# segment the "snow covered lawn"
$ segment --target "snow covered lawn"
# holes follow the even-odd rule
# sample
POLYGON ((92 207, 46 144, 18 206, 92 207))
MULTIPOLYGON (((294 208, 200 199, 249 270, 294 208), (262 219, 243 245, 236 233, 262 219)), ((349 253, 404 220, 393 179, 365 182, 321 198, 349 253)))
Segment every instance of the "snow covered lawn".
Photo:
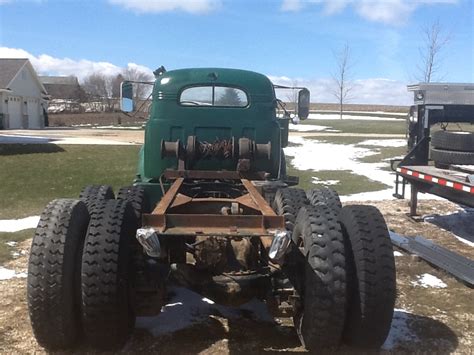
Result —
POLYGON ((41 216, 32 216, 20 219, 0 220, 0 232, 16 232, 27 229, 36 228, 38 224, 40 217, 41 216))

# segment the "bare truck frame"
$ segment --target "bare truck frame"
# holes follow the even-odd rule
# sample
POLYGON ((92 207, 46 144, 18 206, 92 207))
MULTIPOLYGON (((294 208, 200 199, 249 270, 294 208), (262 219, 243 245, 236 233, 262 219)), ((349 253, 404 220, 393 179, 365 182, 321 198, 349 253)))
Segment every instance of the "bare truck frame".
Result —
MULTIPOLYGON (((274 317, 291 317, 302 345, 312 352, 324 349, 336 349, 342 344, 375 350, 385 342, 392 321, 396 292, 395 264, 388 230, 382 214, 373 206, 351 205, 343 207, 336 191, 326 187, 305 191, 295 186, 299 179, 287 176, 284 149, 288 144, 289 122, 298 120, 276 96, 275 89, 298 89, 298 118, 308 118, 310 101, 308 89, 276 86, 264 75, 244 70, 213 68, 182 69, 168 72, 159 68, 153 86, 150 116, 146 124, 144 144, 139 153, 137 174, 133 186, 122 187, 116 196, 108 185, 91 185, 84 188, 79 199, 60 199, 52 201, 45 209, 33 239, 28 274, 28 298, 32 328, 39 343, 49 350, 71 348, 80 341, 101 349, 117 349, 124 345, 131 334, 137 316, 157 316, 167 300, 169 287, 183 286, 221 303, 238 306, 255 298, 265 303, 274 317), (284 116, 276 114, 279 107, 284 116)), ((125 81, 122 85, 122 108, 132 112, 134 106, 133 83, 125 81)))

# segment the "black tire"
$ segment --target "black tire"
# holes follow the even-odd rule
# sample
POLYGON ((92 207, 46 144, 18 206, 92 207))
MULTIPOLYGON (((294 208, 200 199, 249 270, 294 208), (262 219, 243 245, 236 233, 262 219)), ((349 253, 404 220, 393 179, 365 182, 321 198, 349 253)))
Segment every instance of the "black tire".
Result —
POLYGON ((82 318, 84 329, 84 333, 89 344, 102 349, 116 349, 124 344, 133 330, 135 319, 133 306, 134 292, 134 276, 133 255, 137 220, 133 208, 126 200, 105 200, 97 203, 92 213, 83 253, 81 278, 82 290, 82 318))
POLYGON ((304 190, 297 188, 282 188, 277 190, 272 206, 276 214, 284 216, 285 220, 285 226, 287 230, 291 232, 293 231, 296 218, 298 212, 301 207, 308 203, 304 190))
POLYGON ((28 266, 27 293, 29 313, 34 334, 39 344, 49 350, 54 350, 71 348, 79 339, 81 335, 80 311, 80 267, 83 246, 89 220, 89 214, 86 206, 81 200, 63 199, 53 200, 48 204, 42 214, 33 239, 28 266))
POLYGON ((301 208, 297 217, 293 235, 297 242, 301 246, 306 260, 305 265, 304 291, 300 294, 302 298, 301 309, 297 310, 294 321, 298 335, 303 345, 311 352, 334 348, 340 345, 343 333, 346 302, 346 290, 345 249, 343 237, 337 218, 334 212, 326 206, 307 206, 301 208))
POLYGON ((114 199, 115 197, 112 187, 108 185, 89 185, 84 187, 79 196, 79 198, 83 200, 87 206, 90 212, 93 209, 94 205, 97 201, 105 200, 114 199))
POLYGON ((145 191, 142 187, 136 186, 126 186, 128 187, 123 187, 118 191, 117 195, 117 199, 121 200, 125 200, 131 203, 137 217, 140 219, 143 213, 147 213, 150 211, 149 202, 145 191))
POLYGON ((431 159, 435 161, 436 163, 441 164, 449 164, 470 165, 474 164, 474 152, 465 152, 455 151, 443 150, 435 148, 431 148, 431 159))
POLYGON ((312 189, 307 192, 307 197, 311 205, 315 206, 321 204, 326 205, 338 214, 342 208, 342 204, 339 197, 338 193, 333 189, 326 187, 319 187, 321 188, 312 189))
POLYGON ((469 152, 474 152, 474 132, 454 131, 446 131, 442 130, 434 132, 431 136, 431 143, 432 147, 444 150, 449 150, 469 152))
POLYGON ((348 303, 344 336, 344 341, 349 345, 372 349, 381 348, 390 330, 393 314, 396 295, 396 277, 393 250, 387 227, 383 217, 377 208, 372 206, 352 205, 341 209, 340 220, 346 241, 346 255, 349 273, 347 281, 348 289, 348 303))

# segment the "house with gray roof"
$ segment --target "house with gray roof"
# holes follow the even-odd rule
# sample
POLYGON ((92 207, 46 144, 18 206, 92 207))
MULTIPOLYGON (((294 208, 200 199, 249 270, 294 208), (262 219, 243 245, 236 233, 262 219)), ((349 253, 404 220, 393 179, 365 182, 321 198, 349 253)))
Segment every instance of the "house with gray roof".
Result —
POLYGON ((0 129, 16 129, 20 128, 27 129, 43 128, 45 124, 45 113, 47 109, 48 100, 47 91, 41 82, 36 72, 28 59, 12 59, 0 58, 0 129))
POLYGON ((62 99, 63 100, 80 100, 84 98, 85 94, 83 90, 80 86, 77 77, 73 76, 38 76, 43 85, 46 89, 52 100, 62 99))

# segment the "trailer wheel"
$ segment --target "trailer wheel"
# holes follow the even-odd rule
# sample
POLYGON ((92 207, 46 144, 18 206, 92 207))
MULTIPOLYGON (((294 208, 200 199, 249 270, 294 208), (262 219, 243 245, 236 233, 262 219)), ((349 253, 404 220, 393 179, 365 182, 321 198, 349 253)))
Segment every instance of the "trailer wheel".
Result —
POLYGON ((130 186, 126 187, 122 187, 117 194, 117 199, 121 200, 125 200, 131 203, 137 217, 137 218, 141 218, 142 213, 148 213, 150 209, 148 199, 145 191, 142 187, 136 186, 130 186))
POLYGON ((444 150, 435 148, 431 148, 431 159, 435 161, 435 163, 449 165, 449 164, 470 165, 474 164, 474 152, 467 152, 444 150))
POLYGON ((304 190, 297 188, 283 188, 277 190, 274 201, 272 206, 276 214, 284 216, 285 220, 285 226, 288 231, 292 232, 294 228, 296 217, 299 210, 302 206, 308 203, 304 190))
POLYGON ((310 204, 315 206, 320 204, 327 205, 331 209, 338 214, 341 210, 342 206, 338 193, 333 189, 326 187, 320 187, 322 188, 313 189, 307 192, 307 196, 310 204))
POLYGON ((80 270, 82 250, 89 220, 89 214, 86 206, 81 200, 63 199, 53 200, 48 204, 42 214, 33 239, 28 266, 27 293, 29 313, 34 334, 39 344, 49 350, 65 349, 73 346, 81 335, 80 314, 79 308, 80 302, 80 270))
POLYGON ((344 333, 344 341, 350 345, 371 349, 379 348, 384 342, 390 330, 393 314, 396 295, 396 280, 393 250, 387 227, 383 217, 377 208, 372 206, 350 205, 341 209, 340 220, 346 244, 348 299, 348 303, 344 333))
POLYGON ((84 187, 80 193, 79 198, 83 200, 87 206, 90 212, 92 210, 94 205, 97 201, 104 200, 114 199, 115 197, 112 187, 108 185, 89 185, 84 187))
POLYGON ((82 318, 86 340, 92 345, 102 349, 113 349, 119 347, 125 343, 133 329, 135 318, 133 306, 134 292, 134 285, 133 244, 135 240, 134 234, 137 228, 137 220, 133 208, 126 200, 105 200, 98 202, 95 208, 92 212, 83 253, 81 278, 82 290, 82 318))
POLYGON ((308 205, 301 208, 298 214, 293 234, 294 239, 298 240, 305 257, 303 292, 299 295, 302 297, 301 308, 297 310, 293 320, 299 337, 304 346, 311 352, 337 347, 341 342, 344 322, 346 299, 345 247, 342 233, 335 213, 326 206, 312 206, 308 205))
POLYGON ((449 150, 469 152, 474 152, 474 132, 456 131, 447 131, 441 130, 433 133, 431 137, 431 143, 432 147, 444 150, 449 150))

